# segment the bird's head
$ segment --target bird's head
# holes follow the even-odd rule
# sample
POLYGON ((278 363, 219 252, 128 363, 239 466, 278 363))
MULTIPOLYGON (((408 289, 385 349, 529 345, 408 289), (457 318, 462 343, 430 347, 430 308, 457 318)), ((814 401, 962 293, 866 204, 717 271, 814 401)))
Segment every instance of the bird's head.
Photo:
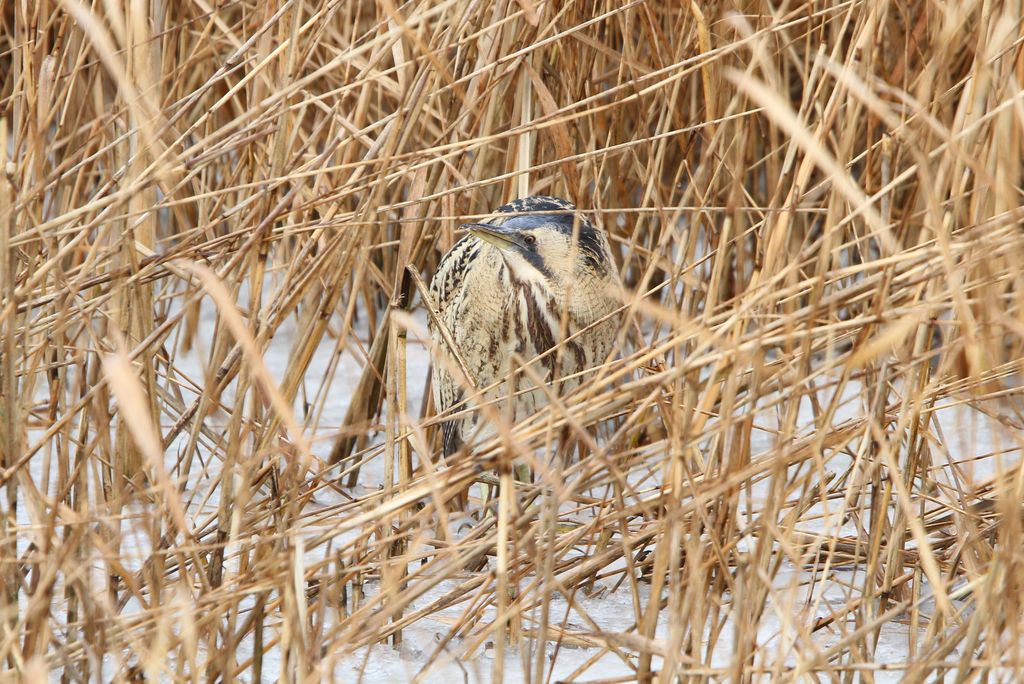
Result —
POLYGON ((550 288, 561 289, 584 279, 613 277, 614 269, 606 236, 575 209, 574 205, 564 199, 542 196, 533 196, 515 200, 497 209, 497 217, 490 222, 464 224, 474 236, 499 249, 506 263, 522 278, 544 281, 550 288))

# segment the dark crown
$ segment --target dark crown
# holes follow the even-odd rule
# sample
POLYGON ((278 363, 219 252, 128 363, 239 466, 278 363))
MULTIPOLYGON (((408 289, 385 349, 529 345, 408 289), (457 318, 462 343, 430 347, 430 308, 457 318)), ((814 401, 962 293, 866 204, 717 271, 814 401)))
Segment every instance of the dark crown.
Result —
POLYGON ((524 198, 518 198, 498 208, 497 212, 506 213, 519 213, 549 211, 554 212, 563 211, 575 211, 576 207, 570 201, 555 197, 538 195, 524 198))

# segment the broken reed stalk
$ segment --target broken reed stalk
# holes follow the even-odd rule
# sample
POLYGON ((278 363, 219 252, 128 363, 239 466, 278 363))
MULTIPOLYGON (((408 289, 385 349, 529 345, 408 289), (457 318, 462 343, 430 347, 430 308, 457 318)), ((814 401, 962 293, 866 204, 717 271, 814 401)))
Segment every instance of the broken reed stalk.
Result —
MULTIPOLYGON (((406 453, 409 441, 398 439, 403 421, 405 395, 404 390, 404 335, 400 334, 397 324, 391 319, 391 324, 387 333, 389 351, 388 356, 386 393, 387 399, 384 474, 385 493, 389 497, 393 497, 396 491, 404 490, 411 476, 411 467, 406 472, 406 467, 411 466, 406 453)), ((406 540, 399 538, 386 545, 381 573, 381 590, 385 595, 399 596, 403 588, 402 580, 406 574, 405 564, 406 540)), ((380 540, 392 539, 392 529, 400 526, 400 522, 385 518, 382 522, 380 540)), ((391 634, 391 645, 401 646, 401 631, 397 630, 391 634)), ((395 611, 391 616, 393 621, 401 620, 401 611, 395 611)))
MULTIPOLYGON (((4 470, 13 469, 20 458, 20 427, 21 401, 16 373, 17 361, 17 333, 16 316, 8 314, 2 328, 3 359, 0 364, 3 380, 0 418, 3 422, 2 450, 4 470)), ((0 285, 3 301, 11 308, 16 307, 16 260, 10 244, 16 229, 12 208, 14 199, 10 179, 7 174, 8 162, 8 126, 5 120, 0 122, 0 160, 4 176, 0 180, 0 285)), ((18 493, 17 478, 11 476, 4 486, 4 500, 0 515, 3 521, 0 527, 2 556, 10 560, 17 556, 18 522, 18 493)), ((0 619, 9 633, 16 629, 21 579, 17 563, 9 563, 0 573, 3 583, 0 619)), ((7 653, 3 659, 13 668, 17 661, 13 653, 7 653)))

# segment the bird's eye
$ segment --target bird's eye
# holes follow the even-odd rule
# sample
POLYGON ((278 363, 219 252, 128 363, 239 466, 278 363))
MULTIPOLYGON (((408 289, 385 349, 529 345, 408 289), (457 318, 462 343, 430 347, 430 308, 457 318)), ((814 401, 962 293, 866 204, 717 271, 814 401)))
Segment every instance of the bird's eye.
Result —
POLYGON ((536 243, 536 237, 532 235, 528 234, 524 236, 524 242, 528 245, 532 245, 536 243))

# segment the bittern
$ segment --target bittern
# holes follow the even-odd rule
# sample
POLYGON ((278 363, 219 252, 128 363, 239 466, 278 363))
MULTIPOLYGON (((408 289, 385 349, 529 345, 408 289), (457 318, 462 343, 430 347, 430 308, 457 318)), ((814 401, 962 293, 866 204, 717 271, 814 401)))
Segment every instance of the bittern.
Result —
MULTIPOLYGON (((443 255, 429 289, 444 324, 475 388, 482 391, 478 398, 489 403, 504 396, 514 353, 527 362, 561 344, 533 366, 556 391, 563 394, 578 386, 581 378, 572 376, 603 362, 612 350, 618 327, 618 277, 605 234, 584 217, 571 202, 554 197, 532 196, 501 206, 489 222, 465 224, 470 232, 443 255)), ((449 360, 434 359, 432 381, 434 403, 439 414, 453 408, 467 399, 466 383, 456 379, 458 365, 449 360)), ((477 410, 443 423, 443 454, 450 456, 472 437, 481 418, 477 410)), ((547 404, 546 397, 521 373, 515 375, 512 420, 521 420, 547 404)), ((440 327, 431 320, 431 332, 435 347, 443 353, 451 346, 440 327)), ((493 434, 493 425, 481 426, 480 435, 493 434)))

